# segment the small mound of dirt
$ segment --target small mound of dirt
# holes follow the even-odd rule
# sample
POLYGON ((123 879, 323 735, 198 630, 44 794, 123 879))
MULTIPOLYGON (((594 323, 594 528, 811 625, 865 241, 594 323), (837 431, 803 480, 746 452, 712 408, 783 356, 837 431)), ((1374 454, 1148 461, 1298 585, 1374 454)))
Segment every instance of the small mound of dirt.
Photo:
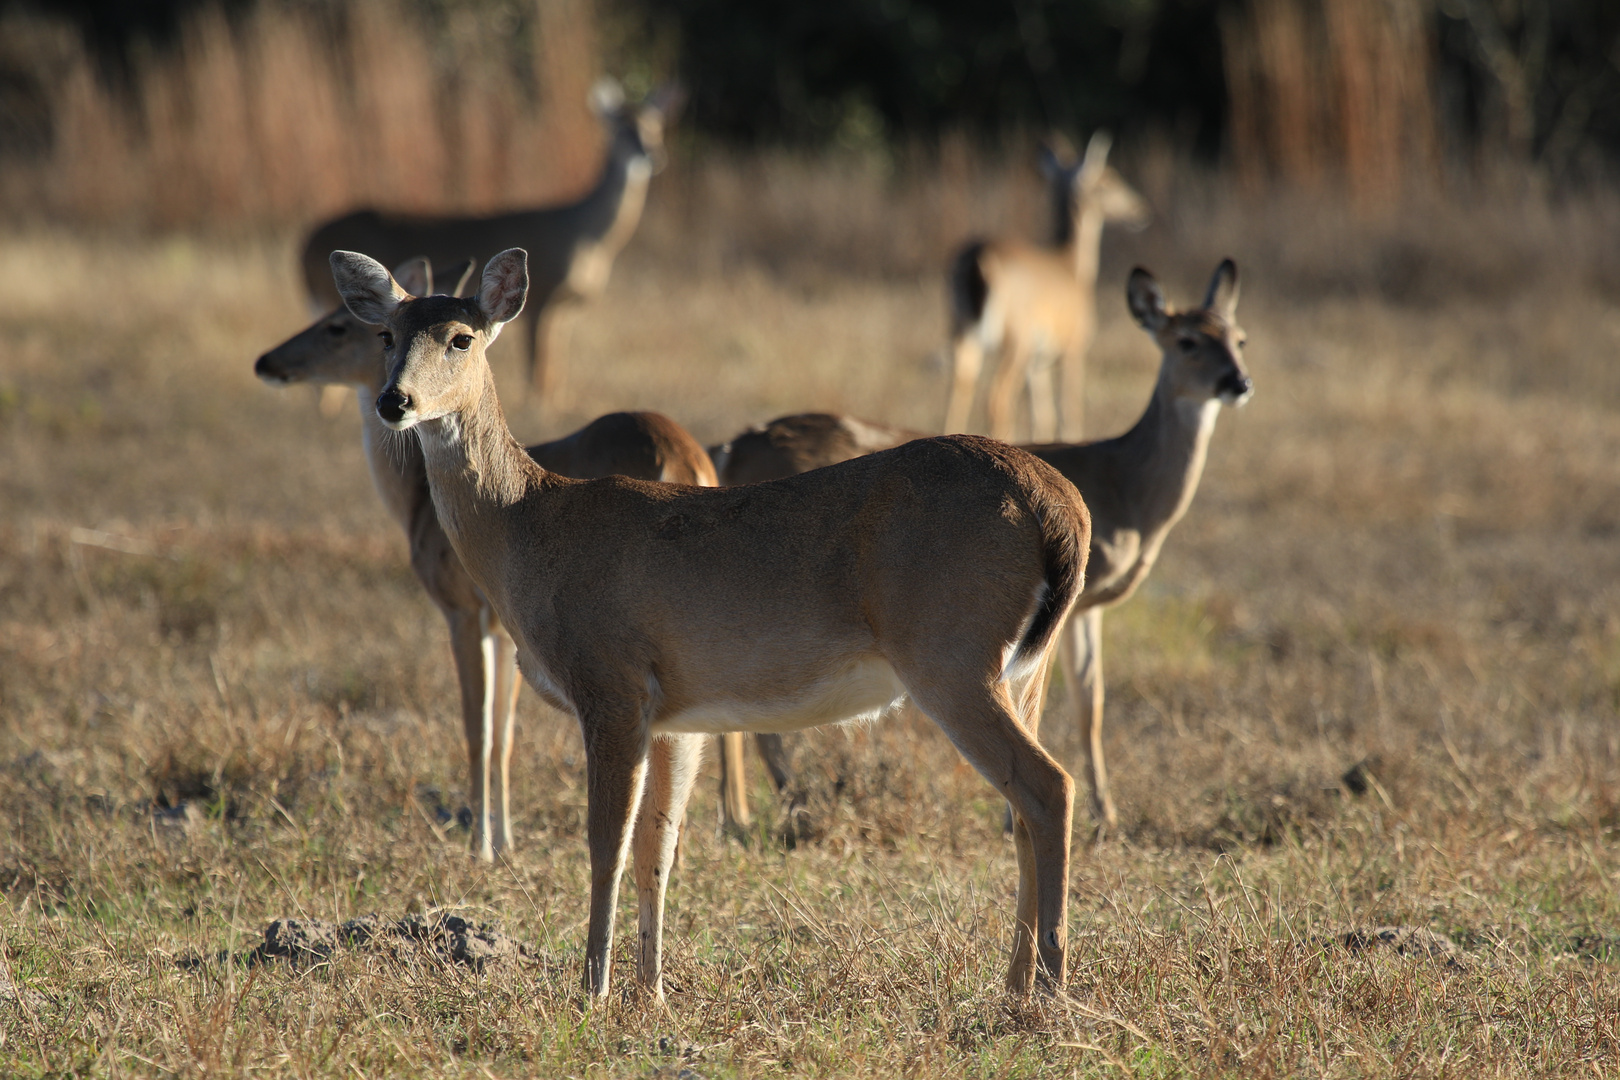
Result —
POLYGON ((1431 959, 1441 962, 1446 967, 1460 970, 1468 967, 1468 957, 1457 945, 1444 935, 1421 927, 1403 926, 1385 926, 1372 928, 1349 928, 1337 931, 1323 942, 1324 946, 1341 947, 1352 953, 1358 954, 1377 949, 1391 950, 1397 955, 1431 959))
POLYGON ((327 961, 341 947, 385 950, 395 959, 406 961, 425 959, 465 965, 479 971, 492 962, 527 959, 532 955, 526 946, 492 927, 449 914, 411 915, 393 921, 374 914, 334 924, 316 920, 278 919, 267 925, 264 943, 244 957, 250 963, 282 958, 299 967, 327 961))

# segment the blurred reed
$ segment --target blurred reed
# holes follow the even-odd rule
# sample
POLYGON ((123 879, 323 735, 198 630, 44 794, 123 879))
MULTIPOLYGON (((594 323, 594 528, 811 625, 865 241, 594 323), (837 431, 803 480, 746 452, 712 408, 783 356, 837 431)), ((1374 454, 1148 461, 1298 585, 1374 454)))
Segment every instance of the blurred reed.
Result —
POLYGON ((408 210, 479 210, 559 199, 587 184, 597 167, 601 134, 586 104, 597 52, 592 9, 586 0, 537 0, 526 41, 485 25, 432 29, 402 0, 360 0, 334 13, 278 0, 266 0, 235 22, 211 5, 189 15, 173 48, 137 54, 128 82, 102 78, 86 50, 63 42, 59 28, 37 20, 7 19, 0 35, 51 40, 57 60, 47 73, 52 139, 40 154, 0 157, 0 185, 12 214, 96 224, 126 224, 139 227, 248 226, 306 222, 356 205, 373 204, 408 210))
POLYGON ((1342 185, 1355 206, 1364 211, 1393 207, 1409 184, 1432 181, 1437 164, 1430 33, 1427 0, 1250 0, 1245 6, 1226 8, 1222 22, 1222 44, 1229 96, 1230 157, 1238 175, 1252 191, 1271 179, 1295 186, 1342 185))

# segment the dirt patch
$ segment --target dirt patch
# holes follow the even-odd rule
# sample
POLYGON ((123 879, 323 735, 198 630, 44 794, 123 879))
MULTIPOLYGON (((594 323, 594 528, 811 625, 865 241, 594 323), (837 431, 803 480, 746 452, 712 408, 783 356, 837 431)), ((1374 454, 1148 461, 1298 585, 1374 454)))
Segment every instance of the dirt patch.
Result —
POLYGON ((1360 954, 1380 950, 1393 951, 1396 955, 1434 960, 1451 969, 1462 970, 1471 967, 1471 959, 1464 951, 1446 936, 1425 928, 1406 926, 1386 926, 1373 928, 1348 928, 1337 931, 1322 943, 1329 948, 1342 948, 1354 954, 1360 954))
MULTIPOLYGON (((326 962, 342 949, 381 951, 396 960, 407 963, 423 961, 460 964, 481 972, 490 963, 534 959, 528 946, 490 926, 448 914, 409 915, 395 921, 373 914, 336 924, 319 920, 284 918, 272 921, 266 928, 263 944, 233 959, 251 965, 279 959, 301 968, 326 962)), ((192 968, 202 965, 195 957, 181 960, 181 967, 192 968)), ((232 959, 228 954, 221 954, 220 960, 232 959)))

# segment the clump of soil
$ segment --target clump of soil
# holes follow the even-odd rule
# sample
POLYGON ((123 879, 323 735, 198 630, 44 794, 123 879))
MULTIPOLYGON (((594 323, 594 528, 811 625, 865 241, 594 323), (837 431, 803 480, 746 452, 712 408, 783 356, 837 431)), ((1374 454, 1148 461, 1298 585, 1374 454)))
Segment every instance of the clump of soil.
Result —
POLYGON ((267 925, 264 943, 243 957, 249 964, 280 958, 300 967, 327 961, 341 948, 381 950, 400 961, 430 959, 436 962, 462 964, 480 972, 489 963, 532 958, 528 947, 488 925, 447 914, 411 915, 393 921, 374 914, 336 924, 308 919, 278 919, 267 925))
POLYGON ((1335 931, 1332 936, 1324 941, 1324 945, 1342 947, 1350 952, 1359 954, 1378 949, 1388 949, 1402 956, 1431 959, 1441 962, 1443 966, 1460 970, 1468 966, 1468 957, 1457 945, 1444 935, 1421 927, 1403 926, 1386 926, 1371 928, 1349 928, 1335 931))

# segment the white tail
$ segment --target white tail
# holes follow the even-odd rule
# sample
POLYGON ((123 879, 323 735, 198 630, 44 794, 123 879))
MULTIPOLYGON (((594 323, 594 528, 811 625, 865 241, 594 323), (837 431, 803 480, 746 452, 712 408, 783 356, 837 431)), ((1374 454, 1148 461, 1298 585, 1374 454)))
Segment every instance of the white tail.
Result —
POLYGON ((616 893, 632 848, 640 903, 639 976, 655 994, 661 993, 662 909, 675 838, 700 748, 696 734, 737 729, 779 731, 881 714, 908 693, 1013 807, 1020 874, 1010 989, 1063 984, 1072 783, 1036 738, 1042 671, 1083 577, 1089 529, 1084 503, 1054 470, 1016 448, 972 437, 930 438, 785 481, 726 489, 683 488, 622 478, 579 483, 552 474, 524 454, 506 427, 484 352, 490 338, 522 309, 527 286, 524 252, 514 249, 488 264, 477 300, 410 296, 374 260, 352 253, 333 254, 334 275, 352 313, 382 327, 392 373, 376 404, 385 422, 420 439, 433 499, 456 551, 517 641, 523 673, 547 699, 577 715, 586 747, 591 890, 585 984, 593 998, 608 992, 616 893), (962 594, 975 597, 970 618, 959 606, 962 594))
POLYGON ((597 297, 606 286, 614 259, 633 235, 643 209, 650 176, 662 162, 663 130, 684 99, 679 87, 663 87, 639 106, 630 106, 610 80, 594 87, 591 100, 608 131, 608 148, 602 172, 591 190, 575 202, 481 217, 399 215, 371 209, 358 211, 318 226, 307 241, 301 258, 306 287, 318 311, 339 303, 327 258, 334 249, 362 250, 391 265, 420 255, 443 265, 465 258, 484 259, 515 244, 531 250, 531 294, 525 339, 529 385, 555 397, 560 384, 562 355, 570 318, 580 303, 597 297))
POLYGON ((999 354, 986 405, 989 433, 1010 441, 1015 435, 1017 393, 1027 383, 1034 439, 1079 438, 1083 419, 1085 358, 1095 331, 1095 296, 1100 245, 1104 224, 1116 222, 1140 229, 1151 217, 1146 202, 1106 162, 1111 139, 1101 131, 1094 134, 1082 160, 1065 159, 1043 146, 1041 161, 1053 198, 1055 224, 1051 247, 1003 239, 977 241, 964 246, 953 260, 948 277, 953 375, 944 424, 947 431, 966 430, 986 352, 999 354), (1054 387, 1053 365, 1061 365, 1061 398, 1054 387))
MULTIPOLYGON (((1168 307, 1153 276, 1141 268, 1132 273, 1126 292, 1131 312, 1162 348, 1161 368, 1147 408, 1135 426, 1119 437, 1091 443, 1034 445, 1025 448, 1056 467, 1086 498, 1092 524, 1087 581, 1061 639, 1060 654, 1071 677, 1071 699, 1083 737, 1093 816, 1104 827, 1118 824, 1109 789, 1101 739, 1104 695, 1101 661, 1102 610, 1128 598, 1148 575, 1170 531, 1190 506, 1203 470, 1219 404, 1242 406, 1253 387, 1240 358, 1245 338, 1235 322, 1238 282, 1236 265, 1228 259, 1216 269, 1202 307, 1179 313, 1168 307)), ((819 468, 864 452, 850 436, 850 420, 829 413, 781 418, 711 450, 723 479, 737 468, 763 479, 819 468), (727 447, 743 447, 740 459, 723 455, 727 447)), ((776 748, 777 755, 785 762, 786 749, 776 748)))
MULTIPOLYGON (((374 484, 387 509, 407 533, 412 569, 447 621, 461 693, 461 708, 470 766, 469 796, 474 811, 474 845, 486 861, 512 844, 508 779, 517 688, 514 645, 502 622, 456 556, 434 512, 418 441, 392 432, 379 420, 373 403, 386 379, 382 349, 374 331, 342 306, 259 358, 254 371, 263 380, 280 385, 307 383, 358 387, 364 442, 374 484)), ((700 445, 675 422, 657 413, 614 413, 600 418, 568 437, 527 449, 538 462, 565 475, 588 478, 617 474, 708 486, 716 484, 712 466, 700 445)), ((732 771, 723 804, 730 820, 746 824, 748 807, 741 794, 740 738, 727 741, 724 757, 732 771)), ((426 259, 412 259, 394 272, 414 294, 432 294, 432 274, 426 259)), ((464 279, 463 268, 447 275, 452 282, 464 279)))

